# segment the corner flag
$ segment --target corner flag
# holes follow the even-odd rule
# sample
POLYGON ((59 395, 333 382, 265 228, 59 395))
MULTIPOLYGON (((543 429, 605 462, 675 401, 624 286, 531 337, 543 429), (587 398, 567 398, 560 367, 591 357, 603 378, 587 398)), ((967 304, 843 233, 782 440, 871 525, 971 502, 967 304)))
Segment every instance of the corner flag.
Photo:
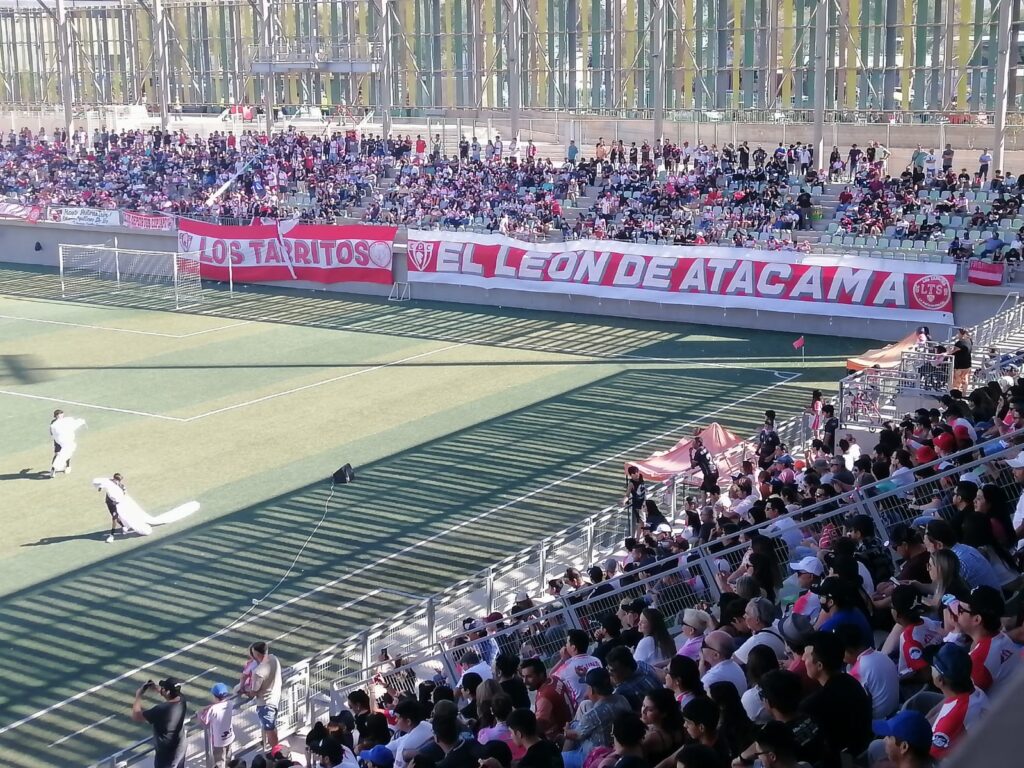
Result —
POLYGON ((805 339, 803 335, 796 340, 792 344, 793 348, 797 350, 801 350, 805 345, 805 339))

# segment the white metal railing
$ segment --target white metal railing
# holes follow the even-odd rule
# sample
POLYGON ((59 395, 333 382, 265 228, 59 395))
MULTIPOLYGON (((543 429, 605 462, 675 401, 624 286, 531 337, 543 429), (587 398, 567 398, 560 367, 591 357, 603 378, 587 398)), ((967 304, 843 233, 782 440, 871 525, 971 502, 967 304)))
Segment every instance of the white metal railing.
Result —
MULTIPOLYGON (((346 693, 364 687, 374 697, 386 689, 414 691, 419 680, 444 678, 451 684, 458 680, 461 652, 484 641, 463 638, 461 626, 448 637, 432 631, 419 636, 417 643, 404 645, 401 660, 374 660, 381 638, 390 638, 386 627, 378 625, 350 640, 286 670, 279 721, 279 732, 284 737, 315 720, 342 707, 346 693)), ((552 609, 538 609, 543 615, 523 621, 506 620, 511 626, 491 625, 489 637, 500 649, 506 642, 517 647, 524 644, 533 655, 553 663, 562 640, 558 632, 549 632, 553 626, 589 629, 624 598, 645 597, 674 624, 679 613, 703 600, 715 602, 721 594, 715 578, 718 560, 727 562, 730 571, 740 563, 748 543, 716 543, 693 548, 675 569, 630 581, 629 575, 616 580, 612 591, 561 603, 552 609)), ((830 527, 840 531, 851 514, 866 514, 873 520, 879 540, 887 540, 894 525, 909 523, 922 514, 914 505, 942 494, 947 480, 968 472, 988 472, 991 464, 1016 454, 1024 429, 923 466, 923 470, 936 472, 907 486, 896 486, 884 480, 788 515, 798 520, 803 534, 817 538, 830 527)), ((236 721, 236 751, 258 745, 260 736, 249 704, 242 704, 236 721)), ((190 768, 213 765, 206 734, 198 727, 189 733, 186 765, 190 768)), ((148 739, 99 762, 94 768, 143 765, 148 758, 148 739)), ((1019 492, 1008 472, 991 472, 987 479, 1007 490, 1011 499, 1019 492)), ((781 580, 794 553, 780 551, 777 560, 781 580)), ((785 602, 790 588, 784 584, 779 596, 785 602)), ((770 520, 746 532, 761 530, 775 522, 770 520)), ((391 621, 402 621, 407 614, 400 614, 391 621)), ((629 518, 619 510, 620 519, 629 518)))

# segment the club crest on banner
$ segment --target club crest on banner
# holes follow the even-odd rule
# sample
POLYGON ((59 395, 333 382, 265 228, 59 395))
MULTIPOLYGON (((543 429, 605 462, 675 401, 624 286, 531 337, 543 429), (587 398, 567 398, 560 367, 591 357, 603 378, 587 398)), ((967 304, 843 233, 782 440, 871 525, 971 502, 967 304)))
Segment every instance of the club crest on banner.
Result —
POLYGON ((192 250, 193 238, 193 234, 180 230, 178 233, 179 252, 189 252, 192 250))
POLYGON ((432 253, 432 249, 431 245, 423 241, 417 241, 410 244, 408 248, 409 263, 413 264, 418 271, 424 271, 428 264, 432 253))
POLYGON ((377 266, 383 268, 390 268, 392 255, 390 243, 382 241, 370 243, 368 255, 371 262, 377 266))
POLYGON ((914 298, 923 308, 931 310, 942 310, 949 306, 951 298, 951 289, 948 281, 943 277, 936 275, 926 275, 915 280, 911 288, 914 298))

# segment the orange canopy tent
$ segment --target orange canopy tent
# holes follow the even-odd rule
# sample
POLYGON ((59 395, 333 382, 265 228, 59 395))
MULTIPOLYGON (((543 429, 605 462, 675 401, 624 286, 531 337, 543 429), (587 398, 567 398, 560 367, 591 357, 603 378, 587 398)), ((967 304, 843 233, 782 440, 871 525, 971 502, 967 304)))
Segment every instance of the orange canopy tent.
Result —
POLYGON ((889 369, 898 367, 901 361, 901 357, 903 352, 911 349, 918 344, 918 335, 915 331, 899 341, 880 349, 870 350, 859 356, 848 359, 846 368, 850 371, 857 371, 876 366, 882 369, 889 369))
MULTIPOLYGON (((690 450, 693 444, 694 435, 682 439, 669 450, 655 453, 643 460, 627 462, 625 466, 637 466, 646 480, 655 481, 667 480, 674 476, 700 474, 699 469, 691 468, 690 450)), ((746 441, 715 422, 697 432, 703 440, 705 446, 716 461, 721 477, 726 478, 739 469, 745 453, 753 451, 753 447, 746 441)))

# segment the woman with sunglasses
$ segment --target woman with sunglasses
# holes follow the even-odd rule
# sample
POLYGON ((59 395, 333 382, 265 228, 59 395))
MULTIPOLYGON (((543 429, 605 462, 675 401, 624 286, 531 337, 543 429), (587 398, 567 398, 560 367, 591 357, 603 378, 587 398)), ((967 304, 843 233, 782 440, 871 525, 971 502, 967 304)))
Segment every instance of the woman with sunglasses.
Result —
POLYGON ((712 620, 708 613, 702 610, 694 608, 688 608, 683 611, 682 620, 682 632, 677 641, 677 651, 678 655, 690 658, 695 661, 699 660, 701 647, 705 634, 712 625, 712 620))

